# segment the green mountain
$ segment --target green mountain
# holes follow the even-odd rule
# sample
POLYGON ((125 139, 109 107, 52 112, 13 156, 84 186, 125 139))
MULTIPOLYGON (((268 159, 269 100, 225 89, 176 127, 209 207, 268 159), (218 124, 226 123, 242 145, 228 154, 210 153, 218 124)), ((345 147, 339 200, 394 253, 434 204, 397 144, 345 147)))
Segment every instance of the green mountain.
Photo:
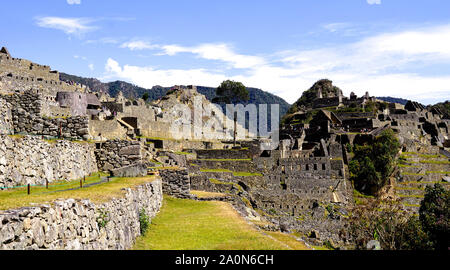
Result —
POLYGON ((444 118, 449 119, 450 119, 450 102, 448 99, 447 101, 435 104, 436 105, 429 106, 432 108, 436 108, 440 110, 444 115, 444 118))

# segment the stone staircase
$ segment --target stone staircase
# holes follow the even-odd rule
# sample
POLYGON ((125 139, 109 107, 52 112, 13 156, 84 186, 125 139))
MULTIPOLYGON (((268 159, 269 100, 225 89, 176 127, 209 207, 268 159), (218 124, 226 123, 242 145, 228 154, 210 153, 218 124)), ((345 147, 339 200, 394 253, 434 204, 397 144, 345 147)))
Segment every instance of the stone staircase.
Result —
POLYGON ((405 208, 414 213, 418 212, 420 204, 424 197, 426 186, 432 186, 436 183, 441 183, 446 189, 450 188, 449 183, 443 180, 444 177, 450 175, 450 159, 439 153, 425 153, 407 152, 401 155, 402 160, 399 166, 399 174, 397 178, 395 189, 397 194, 405 208))

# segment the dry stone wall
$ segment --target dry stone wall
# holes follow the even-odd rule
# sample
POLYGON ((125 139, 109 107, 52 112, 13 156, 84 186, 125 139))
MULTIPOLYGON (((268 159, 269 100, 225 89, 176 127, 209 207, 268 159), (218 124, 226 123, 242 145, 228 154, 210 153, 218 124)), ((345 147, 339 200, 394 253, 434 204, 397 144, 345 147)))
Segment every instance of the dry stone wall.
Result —
POLYGON ((191 198, 192 196, 190 193, 190 180, 189 173, 187 169, 181 169, 179 170, 160 170, 160 175, 162 179, 163 183, 163 190, 164 194, 165 194, 179 198, 191 198))
POLYGON ((198 160, 199 159, 247 159, 251 157, 251 153, 247 150, 243 150, 219 149, 215 149, 213 150, 196 150, 198 160))
POLYGON ((97 143, 97 148, 95 153, 97 160, 99 170, 104 171, 109 171, 142 162, 142 147, 141 142, 137 141, 117 140, 111 140, 101 143, 97 143))
POLYGON ((0 99, 0 134, 12 134, 13 132, 13 128, 11 110, 9 103, 2 99, 0 99))
POLYGON ((17 136, 0 135, 0 188, 18 186, 28 184, 43 184, 47 181, 52 182, 58 180, 74 180, 94 172, 98 172, 96 159, 94 153, 95 148, 93 144, 85 143, 78 143, 61 140, 51 143, 34 136, 17 136))
POLYGON ((89 121, 87 117, 77 116, 78 117, 56 118, 50 118, 43 116, 41 112, 42 106, 41 96, 35 92, 28 91, 23 94, 1 95, 0 100, 3 100, 10 104, 12 121, 12 126, 15 134, 22 133, 32 135, 60 136, 64 138, 80 140, 87 140, 91 138, 89 134, 89 121))
POLYGON ((162 204, 162 189, 161 180, 158 179, 150 183, 133 188, 127 188, 123 197, 114 199, 108 202, 96 205, 87 200, 76 200, 72 199, 56 201, 51 204, 5 211, 0 211, 0 249, 6 250, 27 250, 48 249, 57 250, 61 249, 70 250, 121 250, 131 248, 140 233, 139 213, 143 208, 150 219, 157 214, 162 204))

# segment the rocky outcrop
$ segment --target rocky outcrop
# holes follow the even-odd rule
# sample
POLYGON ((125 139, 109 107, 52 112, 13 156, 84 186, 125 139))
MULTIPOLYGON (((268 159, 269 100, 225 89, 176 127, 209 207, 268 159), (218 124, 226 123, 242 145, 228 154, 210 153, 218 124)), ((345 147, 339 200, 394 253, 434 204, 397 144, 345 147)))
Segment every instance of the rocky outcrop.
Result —
POLYGON ((34 136, 17 136, 0 135, 0 188, 5 187, 11 187, 28 184, 45 184, 46 181, 51 182, 58 180, 73 180, 81 178, 86 175, 98 171, 94 151, 95 145, 88 143, 79 143, 61 140, 59 141, 46 141, 34 136))
POLYGON ((127 188, 123 197, 98 205, 92 203, 88 200, 76 200, 72 199, 56 201, 51 204, 5 211, 0 211, 0 249, 34 250, 39 249, 66 249, 99 250, 112 249, 119 250, 131 248, 140 233, 139 213, 143 210, 150 219, 156 215, 162 204, 162 190, 161 179, 131 189, 127 188))

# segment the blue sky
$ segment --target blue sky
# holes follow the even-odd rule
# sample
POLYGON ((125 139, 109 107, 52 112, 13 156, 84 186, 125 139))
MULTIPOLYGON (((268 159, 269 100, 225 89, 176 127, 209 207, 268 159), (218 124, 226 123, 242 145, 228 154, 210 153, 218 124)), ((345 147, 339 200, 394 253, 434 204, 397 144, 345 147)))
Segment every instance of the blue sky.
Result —
POLYGON ((0 46, 7 46, 13 56, 49 65, 54 69, 75 75, 98 78, 104 82, 120 79, 148 88, 155 85, 170 86, 178 84, 217 86, 225 79, 238 80, 251 87, 257 87, 278 95, 292 103, 318 79, 329 78, 348 95, 353 90, 358 96, 368 91, 372 95, 408 98, 427 104, 450 99, 450 0, 355 0, 275 1, 253 0, 242 1, 184 0, 175 1, 99 0, 48 0, 32 1, 18 0, 2 2, 0 46))

